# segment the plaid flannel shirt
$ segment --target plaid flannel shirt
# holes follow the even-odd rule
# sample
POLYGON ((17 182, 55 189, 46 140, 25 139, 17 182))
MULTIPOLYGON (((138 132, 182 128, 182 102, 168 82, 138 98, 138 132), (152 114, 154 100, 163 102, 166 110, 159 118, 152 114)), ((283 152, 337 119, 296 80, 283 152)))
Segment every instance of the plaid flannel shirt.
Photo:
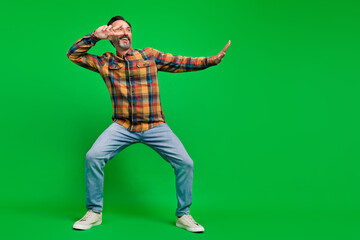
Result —
POLYGON ((100 74, 106 85, 110 94, 113 110, 112 120, 126 128, 130 131, 139 132, 147 130, 158 125, 166 122, 162 109, 157 74, 158 71, 172 72, 175 73, 201 70, 207 68, 216 64, 213 57, 191 57, 175 56, 168 53, 164 53, 152 48, 138 49, 131 48, 124 56, 107 52, 102 55, 91 55, 86 52, 97 43, 100 39, 96 38, 92 32, 75 42, 67 52, 67 56, 71 61, 80 66, 100 74))

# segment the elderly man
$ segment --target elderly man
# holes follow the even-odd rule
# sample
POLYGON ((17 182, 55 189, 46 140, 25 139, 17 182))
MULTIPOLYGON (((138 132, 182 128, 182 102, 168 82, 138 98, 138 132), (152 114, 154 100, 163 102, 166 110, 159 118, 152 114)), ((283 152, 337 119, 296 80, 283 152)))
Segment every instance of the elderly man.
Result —
POLYGON ((157 74, 158 70, 172 73, 202 70, 220 63, 230 45, 230 40, 219 54, 209 57, 183 57, 161 52, 153 48, 135 49, 131 48, 132 38, 132 29, 130 23, 120 16, 111 18, 107 25, 101 26, 96 30, 80 39, 68 50, 67 55, 70 60, 80 66, 100 74, 104 81, 110 94, 113 108, 112 124, 100 135, 86 155, 85 162, 86 202, 87 213, 73 225, 73 229, 85 230, 102 223, 104 171, 105 164, 122 150, 131 144, 140 142, 147 145, 153 149, 174 168, 176 179, 177 208, 175 213, 177 217, 176 226, 192 232, 203 232, 204 228, 191 217, 189 208, 192 203, 193 162, 181 142, 167 124, 162 109, 157 74), (107 52, 102 55, 91 55, 86 52, 102 39, 108 39, 116 50, 116 54, 107 52))

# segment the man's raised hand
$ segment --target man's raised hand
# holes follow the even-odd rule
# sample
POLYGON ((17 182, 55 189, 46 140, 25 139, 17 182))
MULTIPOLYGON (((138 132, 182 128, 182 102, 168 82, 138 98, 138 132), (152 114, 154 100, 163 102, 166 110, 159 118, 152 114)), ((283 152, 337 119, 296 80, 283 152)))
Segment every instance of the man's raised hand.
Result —
POLYGON ((95 37, 99 38, 100 39, 109 39, 109 37, 115 35, 115 36, 120 35, 122 35, 118 32, 116 31, 118 30, 112 27, 114 26, 110 25, 104 25, 102 26, 101 26, 97 29, 94 32, 95 37))
POLYGON ((225 55, 225 54, 231 43, 231 41, 229 40, 225 47, 214 57, 214 61, 216 64, 220 63, 225 55))

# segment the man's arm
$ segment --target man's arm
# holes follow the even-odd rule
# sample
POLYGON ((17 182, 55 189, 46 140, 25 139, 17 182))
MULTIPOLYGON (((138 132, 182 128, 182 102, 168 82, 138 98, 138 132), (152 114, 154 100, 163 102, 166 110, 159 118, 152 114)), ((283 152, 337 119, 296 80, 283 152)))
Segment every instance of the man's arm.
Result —
POLYGON ((164 53, 152 48, 149 49, 154 57, 159 71, 171 72, 175 73, 192 71, 196 71, 200 70, 205 69, 211 66, 214 66, 221 62, 224 56, 227 49, 230 45, 230 40, 221 52, 215 56, 207 57, 191 57, 175 56, 169 53, 164 53))
POLYGON ((111 25, 109 26, 105 25, 98 28, 98 29, 87 35, 75 42, 75 44, 67 51, 67 56, 71 61, 80 66, 98 73, 103 61, 102 56, 92 55, 87 53, 91 47, 93 47, 99 40, 104 39, 108 39, 112 35, 116 35, 111 25))
POLYGON ((150 50, 155 59, 156 64, 159 71, 178 73, 181 72, 196 71, 200 70, 205 69, 211 66, 216 65, 214 61, 214 57, 193 57, 175 56, 169 53, 164 53, 155 49, 150 48, 150 50))
POLYGON ((67 56, 71 61, 80 66, 93 71, 95 72, 99 72, 99 70, 101 58, 100 56, 92 55, 87 53, 90 49, 92 47, 101 39, 97 38, 94 34, 94 32, 91 33, 76 41, 67 52, 67 56))

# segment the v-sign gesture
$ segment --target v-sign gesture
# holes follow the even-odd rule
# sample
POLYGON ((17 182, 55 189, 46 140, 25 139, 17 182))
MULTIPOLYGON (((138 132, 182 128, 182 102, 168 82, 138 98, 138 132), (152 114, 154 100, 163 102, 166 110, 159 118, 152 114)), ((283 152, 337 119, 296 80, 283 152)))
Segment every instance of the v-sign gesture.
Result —
POLYGON ((214 57, 214 60, 216 64, 220 63, 225 55, 225 54, 231 43, 231 41, 229 40, 225 47, 214 57))
POLYGON ((112 28, 114 27, 111 25, 105 25, 101 26, 93 32, 94 36, 100 39, 108 39, 112 36, 120 36, 122 33, 118 31, 119 27, 112 28))

